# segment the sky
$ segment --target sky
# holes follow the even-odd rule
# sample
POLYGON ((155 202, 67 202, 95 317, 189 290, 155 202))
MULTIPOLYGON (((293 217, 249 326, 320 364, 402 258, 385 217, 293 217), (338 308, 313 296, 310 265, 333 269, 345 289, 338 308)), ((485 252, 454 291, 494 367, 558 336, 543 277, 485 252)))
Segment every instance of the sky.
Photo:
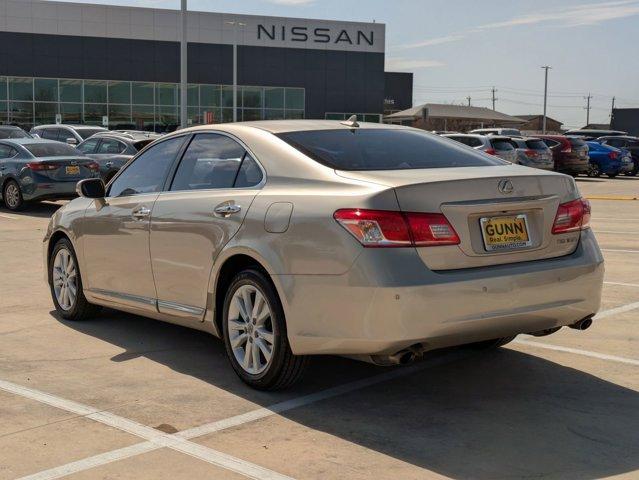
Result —
MULTIPOLYGON (((374 21, 386 24, 386 71, 414 71, 414 103, 468 103, 468 96, 472 106, 491 106, 492 87, 496 89, 496 109, 509 114, 541 114, 543 110, 544 65, 550 65, 548 85, 548 116, 563 122, 565 127, 578 128, 586 123, 586 96, 591 95, 590 123, 608 123, 613 95, 616 107, 639 107, 639 0, 485 0, 234 0, 188 0, 189 10, 356 21, 374 21)), ((89 0, 84 3, 107 4, 179 9, 180 0, 89 0)))

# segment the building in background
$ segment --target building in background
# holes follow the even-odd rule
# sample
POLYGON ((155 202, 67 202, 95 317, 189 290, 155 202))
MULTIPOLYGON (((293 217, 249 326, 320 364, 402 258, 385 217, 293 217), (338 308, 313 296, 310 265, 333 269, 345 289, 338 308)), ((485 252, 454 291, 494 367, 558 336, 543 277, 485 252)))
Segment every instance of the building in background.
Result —
POLYGON ((413 73, 397 72, 385 72, 385 79, 384 106, 383 111, 384 115, 388 115, 411 108, 413 105, 413 73))
POLYGON ((639 136, 639 108, 615 108, 612 112, 611 129, 619 130, 628 132, 629 135, 639 136))
MULTIPOLYGON (((0 123, 12 123, 28 128, 33 125, 58 122, 106 125, 112 128, 131 128, 171 132, 179 124, 180 18, 178 11, 170 10, 34 0, 0 0, 0 123)), ((232 120, 233 42, 238 43, 238 120, 301 118, 341 118, 355 113, 370 121, 380 121, 385 97, 384 53, 385 49, 385 25, 376 23, 362 23, 195 12, 188 12, 188 124, 216 123, 232 120)))
MULTIPOLYGON (((538 114, 536 115, 516 115, 517 118, 521 118, 527 122, 522 124, 518 127, 524 132, 534 132, 539 133, 543 131, 543 114, 538 114)), ((563 123, 550 117, 546 116, 546 133, 555 133, 559 134, 563 131, 562 128, 563 123)))
POLYGON ((464 132, 475 128, 494 127, 518 127, 526 122, 525 120, 483 107, 462 106, 458 105, 426 103, 415 107, 388 115, 384 117, 384 122, 406 125, 432 131, 455 131, 464 132))

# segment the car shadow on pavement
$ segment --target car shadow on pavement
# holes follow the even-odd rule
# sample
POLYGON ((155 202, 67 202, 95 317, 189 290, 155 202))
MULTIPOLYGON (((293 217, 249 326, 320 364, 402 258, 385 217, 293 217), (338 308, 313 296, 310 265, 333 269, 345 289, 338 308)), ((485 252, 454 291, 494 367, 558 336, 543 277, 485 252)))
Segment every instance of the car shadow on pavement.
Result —
MULTIPOLYGON (((639 468, 639 393, 601 379, 594 375, 535 356, 507 348, 482 352, 467 348, 431 354, 430 359, 450 356, 451 362, 436 361, 432 366, 389 381, 279 414, 304 426, 455 479, 535 478, 592 479, 632 472, 639 468)), ((114 362, 125 362, 142 356, 176 371, 196 378, 218 388, 266 407, 278 402, 390 370, 338 357, 316 357, 302 383, 286 392, 269 393, 252 390, 237 379, 226 359, 222 342, 205 333, 105 309, 95 320, 80 322, 60 321, 68 327, 126 350, 110 359, 114 362)), ((268 431, 260 430, 259 444, 282 441, 282 432, 270 439, 268 431)), ((598 360, 593 364, 597 368, 609 368, 598 360)), ((325 447, 320 442, 314 448, 322 452, 325 447)), ((294 436, 285 441, 296 441, 294 436)))
POLYGON ((66 203, 37 202, 28 204, 24 210, 16 212, 10 210, 0 203, 0 213, 7 213, 13 215, 28 217, 49 218, 61 207, 66 203))
POLYGON ((604 182, 607 180, 600 178, 580 177, 575 177, 575 181, 579 182, 594 183, 604 182))

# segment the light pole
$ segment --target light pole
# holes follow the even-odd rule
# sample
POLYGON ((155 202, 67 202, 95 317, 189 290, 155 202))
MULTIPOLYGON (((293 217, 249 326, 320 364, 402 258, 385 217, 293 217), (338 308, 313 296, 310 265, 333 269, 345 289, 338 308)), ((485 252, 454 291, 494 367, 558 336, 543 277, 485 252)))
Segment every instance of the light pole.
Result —
POLYGON ((187 37, 187 0, 181 0, 181 31, 180 54, 180 97, 181 101, 180 108, 180 123, 182 129, 188 127, 187 102, 187 52, 188 48, 187 37))
POLYGON ((548 70, 552 68, 552 67, 545 65, 547 66, 542 66, 541 68, 545 69, 545 75, 544 98, 543 115, 542 124, 542 133, 545 134, 546 132, 546 124, 547 116, 546 118, 547 108, 547 97, 548 75, 548 70))
POLYGON ((225 23, 233 26, 233 122, 237 122, 237 28, 245 26, 246 24, 241 22, 235 21, 226 21, 225 23))

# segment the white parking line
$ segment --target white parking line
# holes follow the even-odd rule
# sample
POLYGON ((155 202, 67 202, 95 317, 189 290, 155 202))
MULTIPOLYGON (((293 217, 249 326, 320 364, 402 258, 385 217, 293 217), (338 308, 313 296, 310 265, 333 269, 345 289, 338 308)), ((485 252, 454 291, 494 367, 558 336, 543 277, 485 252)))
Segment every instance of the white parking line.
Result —
MULTIPOLYGON (((355 391, 387 381, 403 377, 425 369, 449 363, 467 356, 469 352, 451 352, 446 355, 430 361, 391 371, 334 387, 301 397, 288 400, 232 417, 182 431, 175 434, 164 434, 152 428, 154 437, 145 442, 99 454, 23 477, 18 480, 51 480, 135 456, 165 447, 171 448, 207 461, 207 459, 193 454, 192 451, 181 450, 177 447, 185 445, 191 450, 201 445, 187 441, 191 439, 248 423, 293 409, 355 391)), ((254 479, 267 479, 288 478, 249 463, 245 461, 241 473, 254 479), (265 470, 261 476, 251 476, 247 474, 250 465, 265 470), (266 473, 280 475, 276 477, 267 476, 266 473)), ((11 393, 30 395, 34 390, 0 381, 0 389, 4 389, 2 385, 9 385, 11 393)), ((52 405, 51 401, 57 401, 58 398, 38 391, 38 401, 52 405)), ((89 419, 97 411, 70 401, 68 405, 85 408, 89 419)), ((201 448, 206 448, 206 452, 198 452, 204 457, 207 451, 215 453, 214 461, 219 462, 221 453, 206 447, 201 448)), ((134 423, 146 429, 150 428, 122 418, 127 422, 134 423)), ((229 457, 234 462, 243 461, 234 457, 229 457)), ((67 400, 59 399, 63 402, 54 406, 66 404, 67 400)), ((232 469, 228 465, 223 468, 232 469)))
POLYGON ((593 230, 595 234, 608 234, 627 235, 639 235, 639 233, 638 232, 618 231, 600 230, 597 229, 593 230))
POLYGON ((572 348, 559 346, 535 341, 521 340, 514 340, 513 343, 525 345, 543 349, 565 352, 598 359, 639 366, 639 360, 611 355, 603 354, 586 350, 572 348))
MULTIPOLYGON (((240 474, 252 479, 261 480, 291 480, 291 477, 286 476, 243 460, 192 442, 180 437, 163 433, 155 429, 105 411, 100 411, 88 406, 33 389, 8 382, 0 380, 0 389, 22 397, 27 398, 79 415, 145 439, 156 448, 166 447, 181 452, 209 463, 240 474)), ((67 474, 52 476, 47 476, 45 472, 39 472, 34 478, 58 478, 67 474)), ((133 449, 137 454, 149 451, 149 447, 140 446, 139 450, 133 449)))
POLYGON ((594 319, 598 320, 619 314, 625 313, 632 310, 639 309, 639 302, 634 302, 632 303, 613 308, 601 311, 595 315, 594 319))
POLYGON ((16 220, 17 219, 21 217, 15 217, 3 214, 0 214, 0 217, 3 218, 12 220, 16 220))
POLYGON ((606 252, 610 252, 629 253, 639 253, 639 250, 621 249, 610 249, 602 248, 601 251, 606 252))
POLYGON ((639 284, 632 283, 616 282, 612 282, 604 281, 604 284, 609 285, 625 286, 630 287, 639 287, 639 284))

